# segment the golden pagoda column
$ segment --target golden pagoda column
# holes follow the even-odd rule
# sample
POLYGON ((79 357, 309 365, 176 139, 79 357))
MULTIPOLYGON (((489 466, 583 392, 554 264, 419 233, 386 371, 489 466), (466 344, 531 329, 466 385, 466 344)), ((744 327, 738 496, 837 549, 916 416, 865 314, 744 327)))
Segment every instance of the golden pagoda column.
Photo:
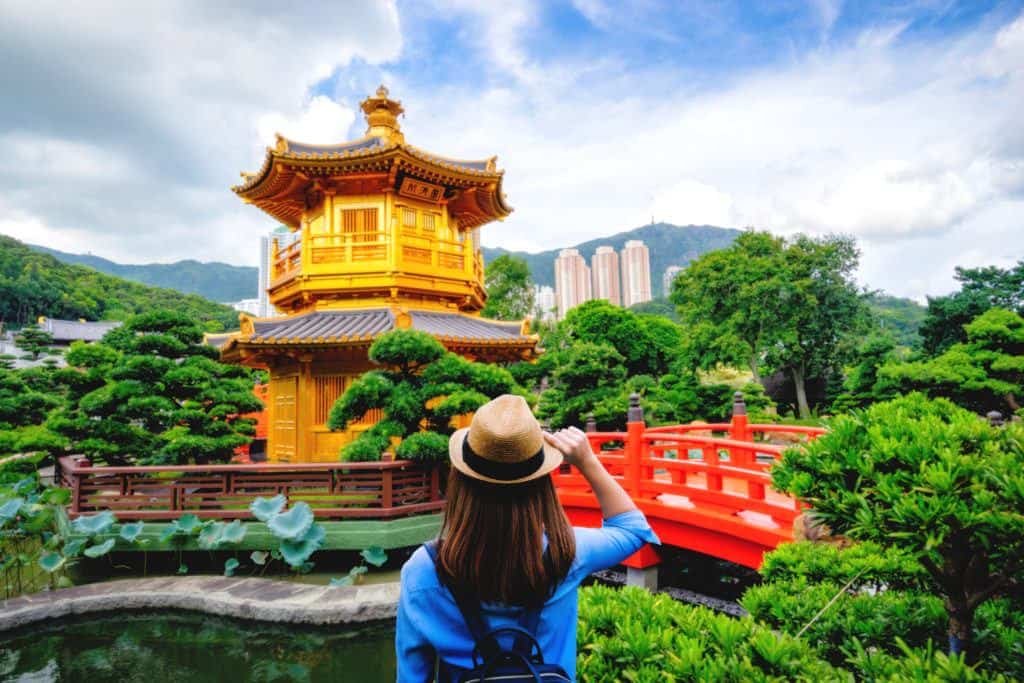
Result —
POLYGON ((313 354, 307 353, 298 356, 299 365, 297 398, 296 403, 296 453, 294 462, 312 462, 315 448, 312 418, 313 420, 313 405, 315 389, 312 373, 313 354))

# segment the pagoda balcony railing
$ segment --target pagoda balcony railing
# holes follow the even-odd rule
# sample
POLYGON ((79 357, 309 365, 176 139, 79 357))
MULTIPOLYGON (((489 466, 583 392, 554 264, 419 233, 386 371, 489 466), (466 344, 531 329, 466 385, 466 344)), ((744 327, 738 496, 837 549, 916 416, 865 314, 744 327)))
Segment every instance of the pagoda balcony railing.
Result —
POLYGON ((273 245, 273 264, 271 276, 271 282, 277 282, 282 281, 293 277, 301 272, 301 242, 296 241, 281 249, 277 240, 275 239, 273 245))

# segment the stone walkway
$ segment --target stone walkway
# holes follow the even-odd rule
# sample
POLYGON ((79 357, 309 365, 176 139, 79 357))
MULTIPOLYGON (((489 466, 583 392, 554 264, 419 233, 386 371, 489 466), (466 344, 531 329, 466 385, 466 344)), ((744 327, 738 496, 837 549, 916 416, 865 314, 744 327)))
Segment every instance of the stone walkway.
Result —
POLYGON ((118 580, 32 594, 0 602, 0 632, 47 619, 57 619, 72 615, 123 610, 150 609, 182 609, 252 620, 310 624, 337 624, 391 619, 395 617, 400 584, 391 583, 343 587, 316 586, 259 578, 232 578, 209 576, 187 576, 118 580))

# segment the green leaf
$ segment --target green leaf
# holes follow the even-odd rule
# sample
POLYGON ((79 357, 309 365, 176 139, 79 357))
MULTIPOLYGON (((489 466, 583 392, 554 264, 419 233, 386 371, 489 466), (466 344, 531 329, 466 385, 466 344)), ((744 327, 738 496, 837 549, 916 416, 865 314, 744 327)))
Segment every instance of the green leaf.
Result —
POLYGON ((331 578, 329 584, 330 586, 335 587, 340 587, 349 586, 353 585, 354 581, 354 576, 347 575, 339 578, 331 578))
POLYGON ((221 542, 235 544, 240 543, 246 536, 247 529, 240 520, 234 520, 224 526, 221 530, 221 542))
POLYGON ((106 555, 111 551, 115 544, 115 539, 108 539, 102 543, 88 547, 84 551, 84 555, 91 558, 97 558, 106 555))
POLYGON ((314 523, 306 532, 301 539, 294 541, 283 540, 280 545, 281 553, 285 562, 294 568, 301 567, 322 544, 326 536, 323 526, 314 523))
POLYGON ((7 499, 0 507, 0 526, 1 526, 16 516, 24 503, 24 499, 19 497, 7 499))
POLYGON ((288 502, 286 498, 283 494, 279 494, 271 498, 266 498, 258 497, 250 504, 249 509, 257 520, 264 522, 268 522, 282 511, 288 502))
POLYGON ((49 487, 41 495, 41 500, 47 504, 56 505, 67 505, 70 501, 72 492, 68 489, 57 487, 49 487))
POLYGON ((38 560, 39 566, 49 573, 52 573, 60 569, 65 564, 65 559, 60 553, 49 551, 41 554, 38 560))
POLYGON ((198 542, 199 546, 204 549, 213 549, 217 547, 222 540, 222 531, 225 524, 221 522, 215 522, 205 526, 199 531, 198 542))
POLYGON ((176 521, 171 521, 162 531, 159 539, 160 543, 165 543, 177 535, 180 530, 176 521))
POLYGON ((200 532, 203 527, 203 524, 196 515, 190 513, 183 516, 177 520, 177 526, 182 533, 188 535, 193 535, 200 532))
POLYGON ((177 574, 182 575, 187 574, 189 570, 187 565, 183 564, 180 564, 177 570, 177 574))
POLYGON ((74 585, 72 581, 65 575, 61 575, 57 580, 57 588, 68 588, 74 585))
POLYGON ((293 541, 299 540, 308 532, 314 521, 314 515, 308 503, 301 501, 293 506, 291 510, 274 516, 267 522, 267 526, 274 535, 281 539, 293 541))
POLYGON ((81 538, 77 538, 66 541, 63 548, 63 555, 67 558, 77 557, 81 553, 87 542, 87 539, 81 538))
POLYGON ((233 576, 234 571, 239 567, 239 561, 234 558, 230 558, 225 561, 224 568, 224 576, 228 577, 233 576))
POLYGON ((270 554, 266 551, 254 551, 250 553, 250 559, 257 565, 261 566, 265 565, 267 561, 270 554))
POLYGON ((361 557, 368 563, 376 567, 380 567, 386 563, 387 559, 387 552, 380 546, 371 546, 360 553, 361 557))
POLYGON ((120 530, 119 534, 121 538, 128 542, 135 542, 141 533, 144 527, 144 521, 137 521, 130 523, 122 524, 120 530))
POLYGON ((91 537, 108 532, 116 522, 116 517, 113 512, 108 510, 89 516, 81 516, 75 519, 72 523, 72 527, 76 533, 91 537))

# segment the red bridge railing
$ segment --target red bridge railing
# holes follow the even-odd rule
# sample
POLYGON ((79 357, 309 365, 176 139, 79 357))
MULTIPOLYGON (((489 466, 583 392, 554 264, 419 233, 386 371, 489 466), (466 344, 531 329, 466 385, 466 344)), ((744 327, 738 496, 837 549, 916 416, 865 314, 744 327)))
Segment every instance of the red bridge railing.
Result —
POLYGON ((290 503, 306 500, 318 518, 338 519, 353 518, 383 519, 440 511, 444 504, 440 491, 438 469, 403 460, 359 463, 263 464, 242 464, 190 466, 91 467, 80 458, 70 456, 59 459, 60 481, 73 492, 67 511, 71 518, 104 510, 113 510, 120 520, 169 520, 190 512, 204 519, 250 519, 249 504, 256 498, 284 494, 290 503))
MULTIPOLYGON (((822 428, 749 423, 741 394, 737 393, 732 420, 728 423, 677 425, 647 428, 637 397, 633 396, 626 432, 596 432, 588 420, 588 438, 600 460, 643 510, 665 544, 679 546, 755 567, 759 566, 763 553, 792 538, 792 524, 801 511, 801 503, 771 489, 770 467, 784 449, 797 442, 813 439, 824 432, 822 428)), ((595 525, 601 523, 597 502, 583 477, 572 468, 565 467, 553 477, 563 504, 574 524, 595 525)), ((639 567, 657 563, 657 554, 649 547, 631 559, 639 567)))

